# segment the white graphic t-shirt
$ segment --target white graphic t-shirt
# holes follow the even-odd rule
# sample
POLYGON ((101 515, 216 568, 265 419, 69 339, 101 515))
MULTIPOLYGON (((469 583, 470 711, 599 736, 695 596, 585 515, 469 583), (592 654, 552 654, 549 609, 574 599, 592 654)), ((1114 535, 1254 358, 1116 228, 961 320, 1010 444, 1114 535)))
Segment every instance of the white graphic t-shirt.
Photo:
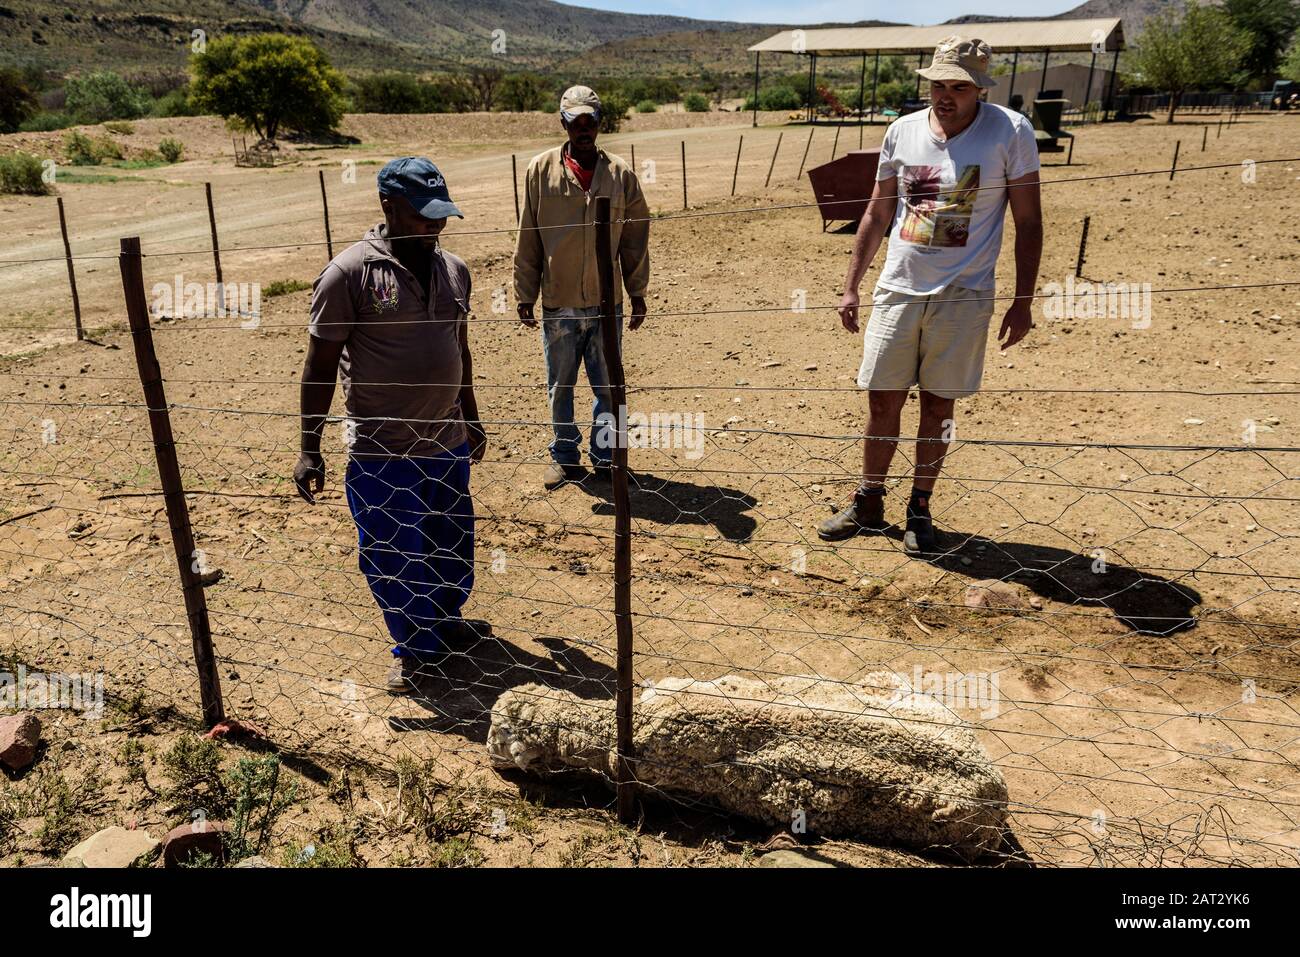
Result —
POLYGON ((1001 245, 1007 189, 995 188, 1040 168, 1032 125, 1025 116, 1000 106, 980 102, 976 118, 965 130, 944 142, 931 131, 928 109, 897 119, 887 130, 881 149, 877 180, 900 177, 897 209, 879 285, 887 289, 917 295, 933 295, 949 285, 977 290, 993 290, 994 272, 1001 245))

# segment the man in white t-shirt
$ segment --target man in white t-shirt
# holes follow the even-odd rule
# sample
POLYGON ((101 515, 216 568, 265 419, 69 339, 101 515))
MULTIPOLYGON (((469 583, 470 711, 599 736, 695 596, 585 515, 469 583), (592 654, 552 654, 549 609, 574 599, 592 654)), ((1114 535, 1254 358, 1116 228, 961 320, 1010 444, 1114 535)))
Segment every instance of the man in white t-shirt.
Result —
POLYGON ((932 554, 937 550, 929 502, 953 429, 955 399, 978 392, 995 293, 995 267, 1001 245, 1005 209, 1009 203, 1015 223, 1016 297, 1006 312, 998 335, 1004 351, 1028 334, 1042 243, 1037 151, 1031 123, 1018 113, 981 101, 981 91, 996 84, 987 71, 991 50, 984 41, 953 36, 939 43, 929 68, 917 71, 931 82, 931 108, 895 120, 884 137, 873 198, 857 233, 838 315, 849 332, 859 332, 859 284, 892 223, 886 261, 874 291, 858 384, 869 391, 870 414, 864 444, 863 480, 849 506, 817 527, 820 538, 833 542, 885 528, 884 485, 900 432, 901 412, 912 386, 920 387, 920 418, 912 489, 906 513, 904 548, 909 555, 932 554))

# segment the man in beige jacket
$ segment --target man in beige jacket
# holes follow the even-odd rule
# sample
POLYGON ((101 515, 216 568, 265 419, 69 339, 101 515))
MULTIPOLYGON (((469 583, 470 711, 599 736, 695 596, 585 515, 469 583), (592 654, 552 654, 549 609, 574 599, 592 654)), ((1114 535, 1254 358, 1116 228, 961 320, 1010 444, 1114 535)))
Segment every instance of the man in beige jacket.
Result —
MULTIPOLYGON (((633 308, 628 326, 635 331, 645 319, 649 269, 649 210, 634 170, 621 159, 596 147, 601 105, 596 93, 586 86, 574 86, 561 96, 561 123, 567 134, 567 142, 534 158, 528 167, 514 263, 514 286, 520 320, 529 327, 536 327, 535 303, 542 298, 542 340, 554 437, 549 448, 552 460, 542 479, 546 489, 586 477, 580 462, 581 433, 574 422, 573 394, 581 364, 595 395, 589 453, 597 480, 609 479, 617 411, 607 405, 608 372, 601 351, 599 278, 594 227, 595 197, 610 196, 613 253, 633 308)), ((615 283, 615 300, 621 340, 622 289, 615 283)))

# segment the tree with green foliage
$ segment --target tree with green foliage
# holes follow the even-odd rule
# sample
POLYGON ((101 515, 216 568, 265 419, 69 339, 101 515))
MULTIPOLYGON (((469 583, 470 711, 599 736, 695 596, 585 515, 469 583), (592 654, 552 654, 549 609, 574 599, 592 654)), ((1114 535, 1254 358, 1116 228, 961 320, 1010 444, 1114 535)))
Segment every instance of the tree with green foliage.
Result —
POLYGON ((1288 42, 1300 24, 1300 4, 1293 0, 1223 0, 1222 9, 1232 23, 1248 37, 1248 47, 1243 59, 1244 81, 1254 81, 1265 86, 1269 85, 1277 75, 1288 42))
POLYGON ((1282 77, 1293 81, 1300 82, 1300 34, 1297 34, 1283 57, 1279 70, 1282 77))
POLYGON ((1167 122, 1172 123, 1182 94, 1190 90, 1207 90, 1232 85, 1240 70, 1249 45, 1249 37, 1235 26, 1221 8, 1201 5, 1194 0, 1189 0, 1180 17, 1174 10, 1166 10, 1148 19, 1137 41, 1133 64, 1143 83, 1170 94, 1167 122))
POLYGON ((22 124, 37 114, 40 105, 22 73, 13 69, 0 69, 0 133, 10 133, 18 131, 22 124))
POLYGON ((525 72, 506 75, 501 83, 497 101, 503 109, 514 112, 521 112, 547 110, 551 107, 553 92, 551 86, 546 80, 534 73, 525 72))
POLYGON ((600 133, 613 133, 618 131, 622 122, 633 105, 620 90, 610 90, 601 96, 601 112, 599 128, 600 133))
POLYGON ((707 112, 709 109, 709 98, 700 92, 691 92, 686 95, 683 100, 683 108, 688 112, 707 112))
POLYGON ((417 78, 409 74, 397 72, 386 72, 357 78, 353 81, 352 106, 357 113, 410 114, 428 112, 429 95, 417 78))
POLYGON ((309 39, 281 34, 255 34, 247 36, 223 36, 209 41, 205 50, 191 57, 192 99, 200 109, 211 111, 240 126, 253 130, 264 143, 273 143, 282 129, 313 133, 333 132, 343 115, 344 78, 309 39))
POLYGON ((134 119, 146 115, 151 105, 151 99, 147 92, 131 84, 120 75, 111 71, 98 71, 88 74, 71 76, 65 82, 66 110, 82 124, 91 124, 120 119, 134 119))

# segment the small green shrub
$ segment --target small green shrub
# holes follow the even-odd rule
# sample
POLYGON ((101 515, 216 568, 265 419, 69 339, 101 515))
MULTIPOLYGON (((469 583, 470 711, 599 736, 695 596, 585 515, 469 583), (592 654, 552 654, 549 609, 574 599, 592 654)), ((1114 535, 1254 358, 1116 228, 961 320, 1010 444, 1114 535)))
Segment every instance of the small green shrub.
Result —
POLYGON ((65 129, 75 124, 75 119, 66 113, 56 112, 41 112, 20 124, 19 128, 20 132, 47 132, 65 129))
POLYGON ((170 138, 165 138, 159 143, 158 151, 166 162, 171 163, 177 163, 181 158, 184 150, 184 146, 180 141, 170 138))
POLYGON ((683 100, 683 105, 686 111, 691 112, 707 112, 710 107, 709 101, 707 97, 700 93, 688 93, 683 100))
POLYGON ((16 194, 43 195, 51 191, 44 179, 42 162, 38 157, 22 152, 0 156, 0 192, 16 194))
POLYGON ((133 124, 126 121, 117 120, 105 122, 102 127, 108 132, 123 135, 130 135, 135 132, 135 128, 133 124))
POLYGON ((64 150, 67 163, 74 166, 90 166, 99 165, 107 160, 123 160, 123 152, 117 144, 107 137, 92 138, 79 131, 73 130, 68 133, 64 142, 64 150))
POLYGON ((636 104, 636 111, 639 113, 653 113, 657 112, 658 106, 653 100, 646 99, 641 101, 636 104))
POLYGON ((296 783, 284 788, 280 784, 281 762, 277 755, 270 755, 260 758, 242 758, 227 776, 227 785, 231 793, 235 793, 233 824, 227 839, 227 845, 232 859, 237 860, 260 853, 267 845, 272 827, 283 812, 293 805, 297 799, 296 783))
POLYGON ((269 298, 293 293, 311 288, 311 283, 292 279, 290 280, 276 280, 263 287, 262 294, 263 298, 269 298))
POLYGON ((165 772, 171 783, 162 793, 164 800, 178 806, 187 819, 195 810, 202 810, 209 819, 221 817, 231 806, 232 800, 229 788, 222 774, 222 756, 218 743, 191 734, 184 734, 162 755, 161 762, 165 772))

